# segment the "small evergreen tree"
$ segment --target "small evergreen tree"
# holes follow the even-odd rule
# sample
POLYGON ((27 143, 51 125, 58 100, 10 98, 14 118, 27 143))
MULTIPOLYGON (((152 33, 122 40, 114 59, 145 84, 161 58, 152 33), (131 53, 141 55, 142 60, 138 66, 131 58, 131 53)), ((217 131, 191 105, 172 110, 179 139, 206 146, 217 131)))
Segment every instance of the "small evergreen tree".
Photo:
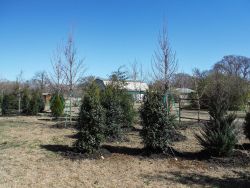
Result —
POLYGON ((43 97, 41 93, 39 92, 38 96, 37 100, 38 98, 38 110, 40 113, 44 111, 45 107, 45 102, 43 97))
POLYGON ((57 118, 63 114, 64 107, 64 103, 62 99, 63 97, 59 94, 57 93, 53 95, 51 99, 50 106, 51 111, 53 116, 57 118))
POLYGON ((121 128, 123 124, 123 112, 120 103, 119 97, 116 93, 115 89, 112 87, 114 86, 108 85, 105 90, 102 94, 101 101, 102 99, 101 103, 104 108, 106 113, 105 116, 106 121, 105 122, 105 136, 110 139, 112 140, 116 140, 121 138, 122 136, 122 130, 121 128))
POLYGON ((229 107, 229 99, 227 90, 223 84, 222 80, 215 76, 215 80, 212 87, 214 87, 208 97, 209 101, 209 107, 210 121, 204 125, 201 131, 201 135, 195 135, 201 145, 210 155, 215 156, 227 156, 231 154, 237 142, 237 133, 235 127, 234 121, 236 116, 233 114, 226 115, 229 107))
POLYGON ((7 115, 11 114, 12 110, 17 110, 18 108, 18 102, 16 96, 13 94, 5 94, 4 93, 1 107, 2 109, 2 113, 3 115, 7 115))
POLYGON ((244 132, 246 136, 246 139, 247 137, 250 141, 250 112, 246 113, 246 115, 244 125, 244 132))
POLYGON ((104 118, 105 118, 104 114, 104 110, 100 103, 100 93, 99 89, 96 84, 92 83, 89 87, 87 91, 87 93, 83 98, 83 99, 79 116, 78 127, 79 130, 78 139, 75 143, 75 146, 80 150, 85 152, 92 153, 96 150, 98 150, 102 141, 104 137, 104 118))
POLYGON ((106 137, 112 140, 122 139, 122 128, 124 128, 131 127, 134 120, 135 114, 133 107, 133 100, 132 95, 128 94, 127 90, 125 89, 127 76, 126 78, 126 73, 119 70, 117 71, 112 73, 110 77, 110 81, 111 81, 106 87, 104 91, 102 92, 101 103, 105 110, 106 114, 105 133, 106 137))
POLYGON ((31 115, 37 115, 39 111, 39 102, 38 104, 39 100, 39 96, 37 92, 35 91, 33 91, 31 95, 31 98, 29 102, 28 114, 31 115))
POLYGON ((123 126, 124 127, 132 127, 134 121, 135 115, 135 111, 133 107, 133 96, 130 94, 125 90, 126 91, 121 92, 120 97, 119 95, 120 100, 120 104, 122 111, 122 116, 123 122, 122 120, 123 126))
POLYGON ((0 95, 0 105, 1 109, 0 107, 0 113, 2 113, 2 107, 3 95, 0 95))
POLYGON ((27 88, 25 88, 23 92, 22 99, 21 98, 21 103, 22 113, 28 115, 29 113, 30 103, 30 99, 29 92, 27 88))
POLYGON ((144 103, 141 108, 140 110, 140 114, 142 122, 142 126, 141 135, 142 136, 145 147, 151 150, 159 150, 163 152, 167 149, 169 145, 172 141, 171 139, 176 133, 175 129, 174 128, 174 116, 169 115, 168 112, 167 107, 164 105, 163 100, 164 97, 162 93, 151 91, 147 91, 147 92, 144 97, 144 103))

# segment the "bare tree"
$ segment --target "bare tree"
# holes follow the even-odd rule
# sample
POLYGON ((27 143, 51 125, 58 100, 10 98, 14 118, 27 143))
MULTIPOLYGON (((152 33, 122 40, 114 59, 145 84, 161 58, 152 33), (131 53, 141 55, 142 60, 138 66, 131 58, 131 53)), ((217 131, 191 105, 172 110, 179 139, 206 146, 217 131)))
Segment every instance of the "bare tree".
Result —
POLYGON ((245 79, 249 79, 250 77, 250 58, 249 58, 242 56, 238 56, 231 55, 227 56, 224 56, 223 59, 214 65, 214 70, 216 70, 226 75, 231 76, 239 77, 245 79))
POLYGON ((202 98, 206 91, 208 85, 207 80, 207 72, 205 71, 201 72, 198 68, 194 68, 196 69, 193 69, 193 80, 195 91, 196 102, 198 111, 198 122, 200 119, 201 101, 202 98))
POLYGON ((70 34, 66 45, 64 49, 65 60, 66 60, 63 68, 68 88, 70 103, 69 115, 70 117, 70 124, 72 121, 72 94, 74 89, 79 82, 80 84, 81 78, 82 78, 85 71, 84 59, 78 59, 77 56, 77 51, 75 46, 74 41, 72 34, 70 34))
POLYGON ((21 72, 17 75, 16 80, 17 88, 18 92, 17 90, 18 102, 18 113, 21 114, 21 85, 23 81, 23 71, 19 71, 21 72))
POLYGON ((38 87, 41 91, 41 92, 45 92, 44 91, 48 83, 48 77, 46 71, 38 71, 40 72, 36 72, 33 78, 33 81, 38 87))
POLYGON ((138 80, 139 74, 138 63, 136 59, 135 59, 133 63, 130 64, 130 68, 129 75, 130 78, 135 81, 138 80))
POLYGON ((65 76, 64 73, 63 69, 62 54, 62 50, 60 46, 58 46, 53 55, 51 59, 51 62, 53 71, 54 72, 50 73, 50 78, 49 80, 52 91, 58 93, 62 93, 64 89, 65 76))
MULTIPOLYGON (((137 93, 138 91, 140 95, 141 93, 141 85, 144 80, 145 80, 143 72, 142 65, 141 63, 139 64, 136 59, 135 59, 133 63, 130 64, 129 76, 134 82, 134 88, 137 93), (139 85, 138 87, 138 83, 139 81, 139 85)), ((135 96, 138 94, 135 94, 134 98, 138 98, 135 96)))
POLYGON ((161 81, 162 83, 162 88, 165 93, 170 89, 170 81, 177 69, 177 63, 176 54, 171 48, 168 38, 166 26, 164 25, 161 32, 159 33, 158 42, 158 48, 155 52, 153 57, 152 66, 154 80, 161 81))
POLYGON ((180 88, 192 88, 190 89, 194 88, 192 80, 193 79, 191 75, 184 73, 178 73, 173 75, 173 79, 171 80, 171 84, 173 87, 180 88))
POLYGON ((164 92, 166 96, 166 105, 167 109, 169 108, 168 99, 170 86, 170 82, 173 76, 177 69, 177 63, 176 54, 171 48, 168 38, 167 32, 166 25, 164 25, 161 32, 159 33, 158 42, 158 49, 155 51, 152 62, 152 66, 154 81, 160 83, 161 89, 164 92))

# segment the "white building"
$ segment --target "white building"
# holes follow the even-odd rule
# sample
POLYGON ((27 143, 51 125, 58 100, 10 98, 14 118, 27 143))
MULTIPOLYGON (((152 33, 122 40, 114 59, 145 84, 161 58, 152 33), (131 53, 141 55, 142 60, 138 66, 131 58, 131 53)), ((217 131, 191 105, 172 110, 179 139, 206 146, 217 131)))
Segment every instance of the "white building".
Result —
MULTIPOLYGON (((135 101, 142 101, 144 95, 146 91, 147 89, 148 91, 148 84, 144 82, 139 81, 127 80, 126 83, 125 88, 128 92, 128 93, 132 94, 135 101)), ((96 82, 103 91, 105 89, 107 85, 111 83, 111 81, 107 79, 95 79, 96 82)))

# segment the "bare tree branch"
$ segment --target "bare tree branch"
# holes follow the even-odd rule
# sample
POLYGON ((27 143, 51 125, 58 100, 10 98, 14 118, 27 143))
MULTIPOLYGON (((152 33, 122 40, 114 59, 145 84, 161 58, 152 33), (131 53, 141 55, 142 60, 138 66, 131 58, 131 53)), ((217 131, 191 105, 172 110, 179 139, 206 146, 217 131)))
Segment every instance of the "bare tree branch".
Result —
POLYGON ((152 63, 152 69, 155 81, 161 81, 162 83, 162 89, 166 92, 170 87, 170 81, 177 69, 177 63, 176 54, 171 48, 168 38, 166 26, 164 25, 161 32, 159 33, 158 42, 158 47, 153 56, 152 63))

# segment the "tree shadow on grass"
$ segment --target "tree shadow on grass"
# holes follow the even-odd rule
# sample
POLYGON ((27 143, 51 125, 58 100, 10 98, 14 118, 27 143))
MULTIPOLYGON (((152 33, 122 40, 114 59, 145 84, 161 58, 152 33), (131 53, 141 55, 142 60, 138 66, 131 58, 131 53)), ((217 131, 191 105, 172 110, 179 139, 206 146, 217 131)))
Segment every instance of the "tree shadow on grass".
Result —
POLYGON ((69 129, 76 128, 76 122, 72 122, 71 125, 68 121, 68 123, 65 123, 65 121, 59 121, 54 124, 50 126, 50 128, 59 129, 69 129))
POLYGON ((41 145, 40 147, 49 151, 54 152, 60 155, 65 158, 72 160, 76 160, 93 159, 99 159, 102 157, 107 157, 111 155, 111 153, 107 150, 103 148, 90 154, 88 153, 81 152, 74 147, 71 147, 67 145, 41 145))
POLYGON ((123 146, 118 146, 106 145, 102 145, 102 148, 104 148, 108 150, 109 152, 114 153, 129 155, 134 156, 144 156, 145 154, 145 149, 143 148, 134 148, 123 146))
POLYGON ((147 179, 149 181, 166 181, 166 182, 170 181, 174 183, 179 183, 190 186, 191 187, 195 185, 207 187, 208 186, 226 188, 235 188, 237 187, 242 188, 246 188, 250 187, 250 178, 249 174, 247 174, 240 172, 235 172, 235 173, 237 177, 231 177, 227 176, 222 178, 218 178, 200 174, 196 173, 192 173, 172 172, 163 172, 165 173, 160 173, 157 175, 142 175, 142 177, 147 179))
POLYGON ((154 150, 146 148, 141 148, 135 147, 137 148, 122 146, 115 146, 106 144, 101 146, 106 149, 112 153, 125 154, 125 155, 138 156, 146 158, 153 158, 155 159, 160 158, 160 159, 164 158, 168 159, 166 158, 176 157, 188 160, 204 160, 209 158, 207 154, 206 156, 206 153, 202 151, 200 152, 180 152, 171 147, 169 147, 167 151, 164 153, 161 151, 156 149, 154 150))

